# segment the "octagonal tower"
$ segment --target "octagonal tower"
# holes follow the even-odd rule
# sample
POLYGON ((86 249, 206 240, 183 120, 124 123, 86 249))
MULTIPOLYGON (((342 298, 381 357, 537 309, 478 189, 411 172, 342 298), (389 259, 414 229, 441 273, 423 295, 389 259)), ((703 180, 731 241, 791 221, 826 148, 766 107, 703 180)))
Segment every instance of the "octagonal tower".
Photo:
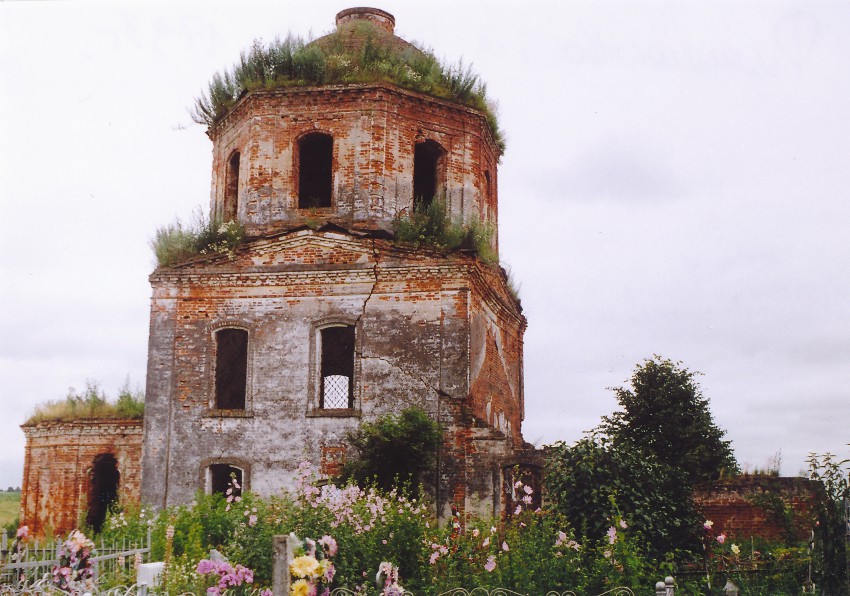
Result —
POLYGON ((208 124, 213 147, 211 217, 240 222, 247 238, 233 253, 211 253, 159 268, 149 277, 153 288, 147 382, 141 499, 154 507, 187 502, 198 489, 217 491, 232 472, 256 493, 271 494, 294 486, 299 463, 305 460, 332 476, 353 453, 346 436, 363 422, 416 405, 442 424, 445 434, 436 473, 426 481, 441 517, 449 515, 453 504, 461 510, 496 515, 511 505, 514 469, 539 467, 536 451, 523 441, 521 430, 524 408, 522 356, 526 319, 499 263, 484 259, 481 248, 450 250, 435 245, 399 242, 393 224, 440 200, 454 222, 486 222, 492 228, 491 249, 497 249, 497 165, 502 150, 485 111, 444 92, 441 98, 415 89, 416 68, 431 58, 393 34, 394 17, 376 8, 354 8, 338 13, 334 32, 306 46, 318 65, 335 70, 334 84, 306 84, 297 79, 243 89, 231 105, 208 124), (393 78, 369 79, 357 71, 357 57, 368 52, 399 68, 393 78))
MULTIPOLYGON (((443 199, 450 217, 467 222, 476 219, 497 229, 497 164, 501 153, 484 113, 474 108, 389 84, 348 84, 252 91, 241 98, 228 115, 208 130, 214 145, 211 214, 223 220, 238 219, 252 235, 288 229, 307 222, 330 222, 366 229, 391 230, 394 218, 411 213, 421 200, 443 199)), ((416 47, 393 35, 394 19, 389 13, 374 8, 354 8, 338 13, 336 32, 311 43, 333 56, 361 52, 366 42, 380 51, 426 56, 416 47)))

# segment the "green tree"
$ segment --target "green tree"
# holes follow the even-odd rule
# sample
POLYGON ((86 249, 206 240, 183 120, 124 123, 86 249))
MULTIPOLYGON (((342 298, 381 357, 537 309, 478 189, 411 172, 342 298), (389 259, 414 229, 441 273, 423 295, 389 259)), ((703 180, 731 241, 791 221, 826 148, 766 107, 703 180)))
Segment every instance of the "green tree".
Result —
POLYGON ((655 457, 615 445, 609 438, 597 431, 589 434, 571 446, 559 442, 549 447, 545 475, 546 493, 550 502, 550 507, 571 521, 578 536, 593 539, 601 539, 618 515, 628 520, 632 530, 640 533, 650 545, 652 555, 659 558, 677 549, 691 550, 698 547, 698 532, 700 524, 693 507, 690 489, 681 471, 658 461, 655 457))
POLYGON ((410 407, 397 415, 389 414, 380 417, 374 422, 364 422, 357 431, 348 434, 348 439, 359 455, 358 459, 346 462, 342 476, 342 480, 353 480, 361 486, 373 482, 382 489, 389 490, 401 484, 409 483, 415 492, 422 483, 432 482, 430 475, 434 471, 438 452, 442 444, 442 432, 437 422, 432 420, 422 408, 410 407))
POLYGON ((822 589, 824 594, 848 594, 847 559, 845 536, 846 531, 844 513, 845 504, 850 498, 850 473, 846 467, 850 460, 837 460, 833 454, 827 453, 820 456, 811 452, 808 459, 810 479, 822 482, 823 489, 816 508, 818 522, 816 528, 817 547, 822 589))
POLYGON ((715 480, 725 473, 737 473, 738 466, 729 441, 723 439, 725 432, 714 423, 708 404, 695 378, 699 373, 689 371, 682 364, 656 355, 637 366, 631 377, 631 388, 613 388, 622 410, 603 420, 602 429, 620 449, 634 449, 646 455, 652 454, 659 461, 682 471, 689 483, 715 480))

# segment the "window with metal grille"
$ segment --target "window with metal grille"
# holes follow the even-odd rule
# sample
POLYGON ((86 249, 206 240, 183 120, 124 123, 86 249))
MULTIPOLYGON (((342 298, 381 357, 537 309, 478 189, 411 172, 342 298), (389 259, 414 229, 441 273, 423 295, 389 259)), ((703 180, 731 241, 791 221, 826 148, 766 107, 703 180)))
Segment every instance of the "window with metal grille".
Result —
POLYGON ((215 383, 215 408, 225 410, 234 410, 245 409, 246 397, 248 338, 248 333, 245 329, 231 328, 219 329, 215 334, 216 354, 215 383))
POLYGON ((329 135, 321 133, 312 133, 304 136, 299 142, 298 165, 298 207, 302 209, 331 207, 333 138, 329 135))
POLYGON ((348 409, 353 408, 353 397, 355 330, 354 326, 335 326, 321 329, 321 357, 320 396, 319 407, 323 409, 348 409))

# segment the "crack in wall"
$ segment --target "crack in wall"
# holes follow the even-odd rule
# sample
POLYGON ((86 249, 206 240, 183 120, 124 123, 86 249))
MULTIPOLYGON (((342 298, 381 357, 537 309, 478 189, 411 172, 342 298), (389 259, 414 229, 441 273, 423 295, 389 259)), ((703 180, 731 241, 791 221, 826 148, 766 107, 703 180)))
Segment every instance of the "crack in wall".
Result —
POLYGON ((387 364, 393 368, 401 372, 406 378, 413 378, 432 391, 439 397, 452 398, 452 396, 439 387, 435 387, 422 376, 413 374, 386 358, 378 356, 372 356, 361 354, 361 358, 366 359, 371 359, 381 361, 387 364))
MULTIPOLYGON (((355 321, 359 324, 365 315, 368 302, 369 302, 373 295, 378 282, 378 268, 380 264, 380 254, 376 247, 375 240, 374 237, 371 242, 372 246, 372 252, 374 259, 374 264, 372 268, 372 272, 374 280, 368 293, 363 302, 360 314, 355 321)), ((361 358, 362 356, 362 349, 361 351, 361 358)))

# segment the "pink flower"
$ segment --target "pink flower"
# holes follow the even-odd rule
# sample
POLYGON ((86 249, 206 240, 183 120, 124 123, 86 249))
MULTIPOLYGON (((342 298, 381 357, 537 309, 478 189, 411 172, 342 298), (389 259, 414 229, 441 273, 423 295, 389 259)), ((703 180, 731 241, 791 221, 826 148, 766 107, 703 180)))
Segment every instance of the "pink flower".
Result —
POLYGON ((613 526, 608 529, 607 534, 610 545, 615 543, 617 535, 617 531, 615 527, 614 528, 613 526))
POLYGON ((723 544, 724 543, 726 539, 726 536, 723 532, 716 537, 717 542, 721 544, 723 544))
POLYGON ((491 573, 495 568, 496 567, 496 563, 495 556, 489 556, 487 560, 487 561, 484 566, 484 568, 486 571, 491 573))
POLYGON ((250 515, 248 521, 248 525, 252 527, 257 524, 258 519, 257 515, 250 515))
POLYGON ((509 550, 508 544, 504 541, 503 540, 502 546, 502 550, 506 552, 510 551, 509 550))
POLYGON ((532 497, 529 495, 525 495, 522 499, 522 501, 528 505, 530 505, 532 502, 532 497))
POLYGON ((524 488, 524 491, 529 495, 533 493, 533 490, 531 486, 526 485, 524 488))
POLYGON ((473 529, 472 533, 473 537, 478 537, 480 533, 478 529, 476 528, 477 529, 473 529))
POLYGON ((17 530, 16 537, 21 540, 26 540, 28 537, 29 533, 29 529, 27 525, 23 525, 17 530))
POLYGON ((490 538, 488 537, 486 537, 482 544, 482 548, 485 548, 489 546, 490 542, 490 538))
POLYGON ((332 557, 336 555, 338 551, 338 547, 337 543, 335 539, 329 535, 324 535, 318 542, 324 547, 326 552, 328 556, 332 557))
POLYGON ((619 524, 622 529, 626 529, 628 527, 626 521, 624 520, 620 520, 619 524))
POLYGON ((522 509, 521 505, 518 504, 514 512, 515 515, 517 515, 521 513, 522 509))
POLYGON ((710 531, 713 525, 713 522, 710 520, 706 520, 703 525, 704 529, 710 531))
POLYGON ((434 565, 436 561, 439 557, 440 556, 440 552, 438 551, 434 551, 431 555, 429 561, 431 565, 434 565))

